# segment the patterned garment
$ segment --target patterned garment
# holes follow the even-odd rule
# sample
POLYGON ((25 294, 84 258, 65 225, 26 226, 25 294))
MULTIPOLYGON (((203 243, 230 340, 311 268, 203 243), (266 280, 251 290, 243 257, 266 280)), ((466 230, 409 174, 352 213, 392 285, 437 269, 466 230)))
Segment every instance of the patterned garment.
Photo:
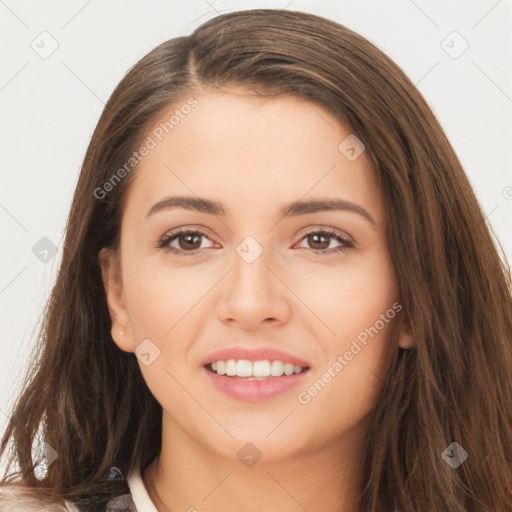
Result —
POLYGON ((94 506, 85 504, 81 504, 66 502, 66 511, 69 512, 139 512, 137 509, 130 492, 121 496, 115 497, 109 500, 106 506, 102 507, 94 506))
POLYGON ((112 467, 108 478, 119 482, 118 491, 112 493, 113 497, 100 500, 107 504, 99 505, 97 500, 92 497, 88 500, 64 501, 64 505, 52 504, 47 501, 39 499, 33 489, 17 482, 5 483, 0 486, 0 512, 144 512, 156 510, 145 490, 139 472, 132 474, 132 482, 135 487, 139 486, 138 492, 144 494, 138 500, 140 511, 135 504, 129 479, 125 478, 117 467, 112 467))
POLYGON ((105 512, 138 512, 134 502, 130 493, 122 495, 116 498, 111 499, 108 503, 106 507, 105 512))
MULTIPOLYGON (((85 504, 72 503, 66 502, 66 505, 68 512, 138 512, 131 493, 130 491, 125 494, 110 499, 107 504, 103 507, 94 506, 85 504)), ((118 468, 114 466, 110 469, 109 479, 121 481, 126 481, 126 479, 118 468)))

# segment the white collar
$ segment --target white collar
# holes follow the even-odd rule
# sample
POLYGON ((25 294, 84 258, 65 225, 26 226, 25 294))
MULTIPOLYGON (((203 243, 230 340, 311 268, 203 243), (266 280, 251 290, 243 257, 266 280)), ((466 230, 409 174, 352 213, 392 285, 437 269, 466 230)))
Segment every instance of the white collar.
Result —
POLYGON ((138 463, 129 475, 127 479, 133 501, 138 512, 158 512, 147 491, 140 474, 138 463))

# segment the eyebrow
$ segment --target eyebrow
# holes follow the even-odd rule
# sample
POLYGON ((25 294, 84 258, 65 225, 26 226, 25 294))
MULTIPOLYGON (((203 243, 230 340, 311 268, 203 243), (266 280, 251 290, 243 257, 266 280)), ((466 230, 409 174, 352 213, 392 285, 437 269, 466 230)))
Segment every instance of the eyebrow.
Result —
MULTIPOLYGON (((322 199, 298 200, 284 205, 279 212, 279 217, 295 217, 303 215, 326 211, 348 211, 357 214, 362 217, 371 224, 373 228, 377 228, 377 223, 369 213, 362 207, 354 203, 342 199, 332 198, 322 199)), ((228 211, 223 204, 217 201, 203 198, 188 196, 176 196, 174 197, 166 197, 152 206, 147 214, 146 218, 158 212, 175 208, 184 209, 217 216, 226 216, 228 211)))

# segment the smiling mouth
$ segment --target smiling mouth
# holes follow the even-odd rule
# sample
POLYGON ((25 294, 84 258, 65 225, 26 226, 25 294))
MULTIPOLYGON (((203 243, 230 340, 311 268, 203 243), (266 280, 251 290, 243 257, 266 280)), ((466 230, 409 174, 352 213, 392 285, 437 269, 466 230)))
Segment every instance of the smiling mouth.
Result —
POLYGON ((299 366, 279 360, 265 360, 253 361, 241 359, 240 360, 230 359, 228 360, 221 360, 210 363, 204 366, 207 370, 216 375, 230 377, 235 379, 252 380, 265 380, 278 377, 284 377, 302 373, 310 369, 308 366, 299 366))

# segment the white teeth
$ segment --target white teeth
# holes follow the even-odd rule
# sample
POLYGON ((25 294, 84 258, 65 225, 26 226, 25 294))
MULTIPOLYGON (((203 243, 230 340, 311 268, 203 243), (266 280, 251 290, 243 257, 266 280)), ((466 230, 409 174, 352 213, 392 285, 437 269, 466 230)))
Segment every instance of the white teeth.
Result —
POLYGON ((276 360, 271 363, 270 375, 275 376, 275 377, 282 376, 284 372, 284 363, 281 361, 276 360))
POLYGON ((288 376, 293 374, 294 372, 294 365, 289 363, 288 363, 284 365, 284 374, 288 376))
POLYGON ((255 361, 230 359, 226 361, 216 361, 211 363, 211 367, 214 373, 231 377, 255 378, 251 380, 256 380, 271 377, 281 377, 283 374, 287 376, 303 372, 303 367, 277 360, 263 360, 255 361))
POLYGON ((270 363, 267 359, 262 361, 255 361, 253 364, 252 372, 252 376, 257 377, 266 377, 270 376, 270 363))
POLYGON ((253 365, 251 361, 245 360, 238 360, 236 364, 236 375, 239 377, 252 377, 253 375, 253 365))
POLYGON ((226 362, 225 373, 228 376, 235 376, 237 372, 236 363, 235 359, 231 359, 226 362))
POLYGON ((223 361, 218 361, 216 364, 216 371, 218 375, 223 375, 226 373, 225 369, 226 363, 223 361))

